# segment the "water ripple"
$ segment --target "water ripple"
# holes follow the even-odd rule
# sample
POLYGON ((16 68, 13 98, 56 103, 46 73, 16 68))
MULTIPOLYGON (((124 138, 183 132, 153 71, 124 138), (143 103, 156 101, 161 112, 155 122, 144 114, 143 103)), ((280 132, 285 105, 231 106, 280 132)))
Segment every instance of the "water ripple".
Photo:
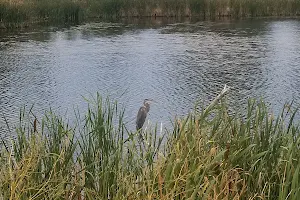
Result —
MULTIPOLYGON (((250 21, 224 22, 206 22, 163 24, 157 27, 122 23, 92 23, 70 28, 49 28, 17 33, 0 33, 0 113, 5 115, 13 125, 18 121, 19 109, 23 106, 29 107, 34 103, 34 111, 40 115, 51 107, 56 111, 63 114, 67 109, 71 120, 73 107, 77 105, 80 112, 84 112, 87 104, 82 97, 94 94, 98 91, 102 94, 110 94, 126 107, 125 118, 133 128, 136 113, 144 98, 152 98, 157 101, 151 108, 149 119, 154 122, 167 122, 176 115, 184 115, 193 108, 195 101, 208 102, 226 83, 234 88, 228 98, 231 104, 243 107, 249 97, 264 97, 276 112, 285 101, 299 100, 300 94, 300 72, 299 68, 300 58, 300 22, 296 20, 252 20, 250 21)), ((0 124, 0 132, 7 132, 2 118, 0 124)))

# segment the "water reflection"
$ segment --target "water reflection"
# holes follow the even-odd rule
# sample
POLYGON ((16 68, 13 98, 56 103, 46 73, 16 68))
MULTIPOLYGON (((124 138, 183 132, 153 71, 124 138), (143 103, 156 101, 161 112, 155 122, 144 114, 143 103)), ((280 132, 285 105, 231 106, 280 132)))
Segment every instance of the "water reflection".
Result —
MULTIPOLYGON (((36 113, 41 114, 51 106, 57 112, 63 114, 68 110, 67 118, 73 118, 72 111, 75 105, 83 113, 86 108, 87 104, 82 97, 99 92, 105 95, 109 94, 116 99, 126 107, 125 117, 131 127, 134 127, 134 120, 138 109, 144 98, 153 98, 156 102, 151 108, 149 119, 154 122, 163 122, 167 124, 170 118, 177 114, 183 115, 190 111, 197 100, 208 102, 226 83, 234 88, 228 97, 232 105, 243 107, 249 97, 263 97, 272 104, 272 108, 277 111, 285 101, 299 98, 299 82, 300 44, 300 22, 296 20, 266 20, 199 22, 189 22, 185 19, 176 23, 157 19, 145 21, 127 21, 112 23, 100 22, 71 27, 59 28, 55 27, 41 28, 13 33, 0 33, 0 114, 4 113, 13 125, 18 119, 19 108, 25 105, 30 106, 34 104, 36 113)), ((0 123, 0 132, 4 132, 4 124, 3 119, 0 123)))

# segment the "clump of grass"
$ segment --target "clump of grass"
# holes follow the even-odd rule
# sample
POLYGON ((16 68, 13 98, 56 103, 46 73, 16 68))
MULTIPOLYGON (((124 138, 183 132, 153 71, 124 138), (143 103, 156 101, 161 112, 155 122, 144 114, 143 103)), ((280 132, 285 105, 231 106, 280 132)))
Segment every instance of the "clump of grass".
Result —
POLYGON ((59 22, 66 23, 73 22, 77 23, 81 20, 83 13, 83 8, 79 1, 67 0, 60 1, 58 0, 49 1, 45 0, 34 0, 12 1, 0 0, 0 22, 3 26, 8 28, 20 26, 24 24, 29 22, 33 23, 40 22, 59 22))
POLYGON ((30 20, 30 15, 32 14, 29 9, 27 5, 21 5, 15 2, 4 1, 0 1, 0 28, 4 27, 7 28, 18 26, 20 24, 21 24, 26 21, 30 20))
POLYGON ((60 22, 76 22, 78 23, 82 13, 81 9, 82 10, 81 6, 78 1, 66 0, 62 1, 58 0, 46 1, 48 0, 35 0, 35 1, 31 3, 33 4, 36 17, 44 20, 60 22))
MULTIPOLYGON (((285 106, 280 114, 276 117, 270 112, 264 102, 249 100, 247 110, 241 114, 231 115, 225 103, 213 104, 202 110, 196 110, 184 118, 174 120, 174 128, 163 131, 156 127, 147 129, 147 131, 137 132, 128 130, 123 120, 124 109, 120 109, 117 103, 108 99, 104 99, 97 95, 90 105, 84 119, 79 119, 75 127, 71 127, 53 113, 49 113, 41 120, 34 119, 32 124, 22 120, 17 130, 17 139, 13 140, 11 149, 2 148, 0 160, 0 198, 9 199, 251 199, 298 199, 300 195, 299 175, 300 167, 300 153, 299 149, 300 139, 298 126, 293 122, 298 109, 291 111, 291 106, 285 106), (139 135, 143 134, 143 141, 139 135)), ((20 115, 23 120, 26 115, 20 115)))

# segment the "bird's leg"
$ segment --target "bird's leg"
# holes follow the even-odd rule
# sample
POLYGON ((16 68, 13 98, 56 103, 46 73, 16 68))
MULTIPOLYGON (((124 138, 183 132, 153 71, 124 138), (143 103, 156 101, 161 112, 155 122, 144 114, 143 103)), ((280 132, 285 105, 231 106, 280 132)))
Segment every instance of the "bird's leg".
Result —
POLYGON ((139 136, 139 144, 143 144, 141 145, 143 146, 140 145, 140 149, 142 154, 145 149, 145 146, 143 134, 143 129, 141 129, 138 131, 139 135, 138 138, 139 136))

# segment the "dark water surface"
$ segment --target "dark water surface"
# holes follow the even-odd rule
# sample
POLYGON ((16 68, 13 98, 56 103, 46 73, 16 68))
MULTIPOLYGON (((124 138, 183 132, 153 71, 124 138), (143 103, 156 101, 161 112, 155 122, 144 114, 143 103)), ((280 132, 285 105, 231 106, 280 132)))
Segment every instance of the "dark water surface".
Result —
POLYGON ((234 88, 228 97, 232 105, 243 106, 249 97, 263 97, 276 113, 286 101, 295 100, 298 104, 300 95, 300 20, 285 19, 281 20, 259 20, 208 22, 196 22, 164 23, 158 20, 134 23, 90 23, 73 27, 63 28, 52 27, 14 32, 0 32, 0 134, 6 132, 5 124, 2 116, 6 117, 13 126, 18 120, 19 108, 25 105, 29 107, 34 104, 34 112, 38 115, 52 107, 54 111, 60 114, 67 112, 65 116, 71 120, 74 120, 73 108, 77 106, 81 113, 85 113, 87 104, 82 96, 95 95, 97 91, 104 95, 110 95, 126 107, 125 119, 130 127, 134 127, 134 122, 137 111, 142 104, 144 98, 152 98, 157 102, 151 106, 149 119, 154 123, 160 123, 169 124, 169 119, 177 115, 183 115, 189 112, 197 100, 206 102, 210 99, 226 84, 234 88))

